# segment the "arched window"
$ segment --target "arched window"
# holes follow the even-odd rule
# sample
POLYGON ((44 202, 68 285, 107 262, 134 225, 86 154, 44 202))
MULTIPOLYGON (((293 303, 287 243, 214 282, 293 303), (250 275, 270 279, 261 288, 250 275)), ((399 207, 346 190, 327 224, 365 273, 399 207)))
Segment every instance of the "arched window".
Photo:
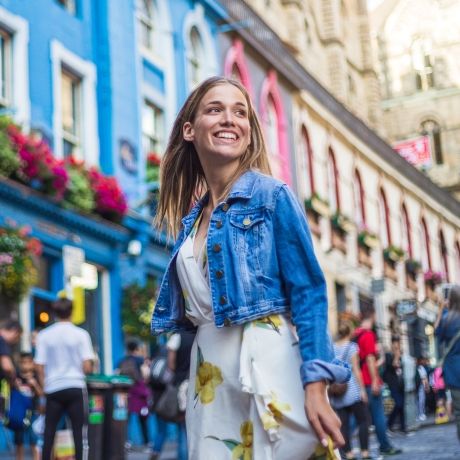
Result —
POLYGON ((190 31, 190 47, 187 54, 188 62, 188 67, 189 85, 191 89, 195 88, 204 78, 203 73, 203 64, 205 56, 202 39, 199 31, 197 27, 193 26, 190 31))
POLYGON ((229 78, 232 78, 239 81, 243 84, 250 94, 252 94, 249 71, 245 60, 243 44, 241 40, 235 39, 232 46, 227 53, 224 64, 224 75, 229 78))
POLYGON ((441 132, 440 125, 436 121, 432 120, 426 120, 421 123, 420 131, 424 135, 429 136, 430 142, 430 146, 434 162, 437 164, 442 164, 443 162, 442 148, 441 137, 441 132))
POLYGON ((445 241, 444 234, 442 230, 440 230, 439 233, 439 249, 445 278, 446 281, 449 282, 449 273, 448 258, 448 254, 447 247, 445 241))
POLYGON ((423 217, 421 220, 421 236, 420 234, 421 260, 422 270, 425 272, 431 269, 431 262, 430 241, 428 229, 426 222, 423 217))
POLYGON ((384 249, 392 244, 391 232, 390 219, 388 203, 386 197, 384 190, 381 187, 379 195, 379 205, 380 235, 380 240, 384 249))
POLYGON ((332 213, 340 212, 340 203, 339 184, 338 171, 336 163, 335 156, 333 151, 330 147, 329 150, 327 168, 328 199, 330 207, 332 213))
POLYGON ((261 115, 269 152, 269 159, 273 174, 290 185, 290 168, 289 151, 283 102, 281 96, 278 86, 276 72, 270 71, 262 86, 260 102, 261 106, 261 115))
POLYGON ((354 214, 355 222, 360 230, 361 229, 366 226, 365 196, 364 189, 362 183, 361 176, 358 170, 356 168, 354 175, 353 189, 354 199, 354 214))
POLYGON ((420 38, 415 40, 412 46, 412 61, 415 74, 415 85, 417 90, 424 91, 434 87, 435 82, 434 79, 434 59, 432 53, 432 45, 430 40, 424 38, 420 38))
POLYGON ((302 167, 301 172, 305 179, 306 189, 306 196, 311 196, 315 192, 315 188, 313 168, 313 153, 308 132, 304 125, 301 132, 301 140, 300 147, 301 145, 300 159, 302 167))
POLYGON ((137 0, 137 15, 139 27, 139 42, 141 46, 153 52, 155 46, 154 41, 154 31, 155 33, 154 24, 154 10, 155 6, 153 0, 137 0))
POLYGON ((407 209, 405 204, 402 205, 401 222, 401 234, 402 248, 406 253, 411 260, 413 254, 412 247, 411 230, 411 226, 407 209))

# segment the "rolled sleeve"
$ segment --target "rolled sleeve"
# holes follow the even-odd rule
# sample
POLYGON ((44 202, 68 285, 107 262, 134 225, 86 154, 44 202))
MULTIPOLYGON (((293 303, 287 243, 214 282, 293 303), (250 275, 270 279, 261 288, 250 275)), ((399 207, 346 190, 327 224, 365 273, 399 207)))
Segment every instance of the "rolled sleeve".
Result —
POLYGON ((304 384, 325 379, 332 382, 337 381, 345 381, 349 378, 350 372, 348 368, 335 359, 332 344, 328 332, 328 308, 325 279, 314 252, 313 244, 308 225, 305 215, 297 199, 286 185, 280 189, 276 202, 274 216, 274 228, 277 254, 279 261, 280 272, 292 313, 292 319, 298 333, 300 351, 303 362, 301 370, 301 376, 304 384))

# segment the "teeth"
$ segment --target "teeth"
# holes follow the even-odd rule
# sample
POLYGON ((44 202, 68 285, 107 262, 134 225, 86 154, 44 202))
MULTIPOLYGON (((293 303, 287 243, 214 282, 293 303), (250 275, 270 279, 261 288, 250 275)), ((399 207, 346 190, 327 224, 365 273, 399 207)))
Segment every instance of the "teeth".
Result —
POLYGON ((232 133, 224 132, 220 132, 215 135, 219 138, 223 138, 236 140, 236 135, 232 133))

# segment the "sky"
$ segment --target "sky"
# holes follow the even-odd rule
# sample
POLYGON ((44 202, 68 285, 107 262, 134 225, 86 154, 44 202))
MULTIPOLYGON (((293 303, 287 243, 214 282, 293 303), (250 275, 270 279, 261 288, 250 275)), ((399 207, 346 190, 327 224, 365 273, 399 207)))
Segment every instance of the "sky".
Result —
POLYGON ((368 9, 371 10, 378 6, 384 0, 367 0, 368 9))

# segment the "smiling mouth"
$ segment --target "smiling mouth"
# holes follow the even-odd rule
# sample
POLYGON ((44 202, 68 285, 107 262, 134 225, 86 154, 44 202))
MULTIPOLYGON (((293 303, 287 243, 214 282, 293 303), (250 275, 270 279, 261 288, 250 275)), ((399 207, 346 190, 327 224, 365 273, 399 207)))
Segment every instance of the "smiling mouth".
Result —
POLYGON ((234 133, 226 132, 219 132, 213 135, 215 137, 222 140, 230 141, 234 141, 238 140, 238 136, 234 133))

